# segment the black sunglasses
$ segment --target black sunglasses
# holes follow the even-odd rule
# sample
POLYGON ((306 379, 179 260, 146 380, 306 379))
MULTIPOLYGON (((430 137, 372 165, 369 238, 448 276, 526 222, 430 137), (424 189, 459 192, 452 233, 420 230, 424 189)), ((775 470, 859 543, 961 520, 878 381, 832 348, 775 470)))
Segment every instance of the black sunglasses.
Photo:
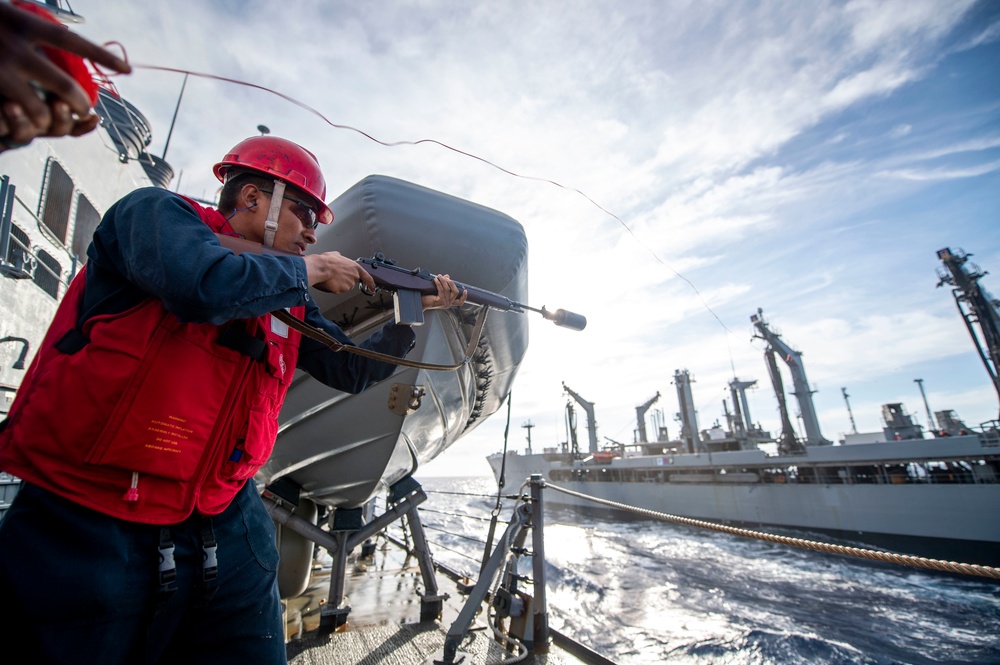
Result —
MULTIPOLYGON (((319 226, 318 213, 314 204, 309 203, 301 199, 285 193, 282 198, 293 202, 295 205, 292 209, 295 214, 301 220, 305 227, 311 230, 315 230, 319 226)), ((273 190, 269 190, 258 188, 261 191, 273 196, 273 190)))

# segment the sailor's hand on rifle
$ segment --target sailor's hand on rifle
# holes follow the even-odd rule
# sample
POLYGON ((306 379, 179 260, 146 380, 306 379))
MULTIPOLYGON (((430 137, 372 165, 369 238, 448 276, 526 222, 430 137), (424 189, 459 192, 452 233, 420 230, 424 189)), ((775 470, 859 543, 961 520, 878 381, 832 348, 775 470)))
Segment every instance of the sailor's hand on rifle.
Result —
POLYGON ((458 307, 465 303, 468 294, 466 290, 460 292, 455 283, 451 280, 449 275, 437 275, 434 279, 434 284, 437 289, 437 293, 433 295, 424 295, 421 299, 422 306, 424 310, 435 309, 446 309, 452 307, 458 307))
POLYGON ((305 261, 309 283, 319 289, 331 293, 344 293, 353 289, 360 283, 370 291, 374 291, 376 286, 372 277, 353 260, 347 258, 335 251, 316 254, 310 254, 303 257, 305 261))

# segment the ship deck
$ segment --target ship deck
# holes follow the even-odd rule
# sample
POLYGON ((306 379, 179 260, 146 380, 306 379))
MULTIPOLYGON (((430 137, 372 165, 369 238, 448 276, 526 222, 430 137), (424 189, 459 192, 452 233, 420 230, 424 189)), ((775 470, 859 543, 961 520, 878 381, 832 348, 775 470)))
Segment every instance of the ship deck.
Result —
MULTIPOLYGON (((464 605, 465 597, 447 577, 438 573, 439 591, 448 594, 439 621, 420 623, 420 592, 422 583, 417 561, 395 546, 381 539, 373 557, 365 561, 351 554, 345 589, 345 604, 351 608, 346 625, 333 632, 320 630, 321 612, 329 592, 330 559, 323 555, 314 566, 311 585, 302 596, 286 601, 286 633, 289 665, 367 665, 386 664, 415 665, 441 659, 447 632, 464 605)), ((464 665, 496 665, 514 660, 518 653, 506 651, 494 638, 484 615, 480 612, 458 650, 464 665)), ((529 655, 521 662, 545 665, 571 665, 612 662, 597 656, 579 658, 560 646, 560 635, 554 634, 547 654, 529 655)))

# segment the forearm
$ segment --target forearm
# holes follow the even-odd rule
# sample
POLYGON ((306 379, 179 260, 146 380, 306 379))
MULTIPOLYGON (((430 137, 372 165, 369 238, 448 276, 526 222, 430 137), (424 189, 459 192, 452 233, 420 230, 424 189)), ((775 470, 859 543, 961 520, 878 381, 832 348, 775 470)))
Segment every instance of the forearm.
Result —
MULTIPOLYGON (((345 351, 335 352, 319 342, 304 337, 300 349, 298 366, 326 385, 350 393, 359 393, 371 384, 388 378, 395 371, 396 365, 373 360, 345 351)), ((409 327, 388 324, 362 343, 361 347, 396 357, 405 357, 415 344, 415 334, 409 327)), ((351 341, 338 327, 319 316, 321 324, 314 318, 307 323, 321 327, 341 342, 354 345, 351 341)))

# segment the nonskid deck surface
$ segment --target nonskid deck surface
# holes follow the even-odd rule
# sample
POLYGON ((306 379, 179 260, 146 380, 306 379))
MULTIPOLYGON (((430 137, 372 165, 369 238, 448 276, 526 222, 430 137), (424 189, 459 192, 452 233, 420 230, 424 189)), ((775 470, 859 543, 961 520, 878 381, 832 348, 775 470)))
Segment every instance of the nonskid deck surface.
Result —
MULTIPOLYGON (((328 638, 309 638, 288 644, 289 665, 420 665, 440 656, 446 632, 441 626, 434 624, 378 625, 336 634, 328 638)), ((506 652, 484 632, 476 631, 463 644, 460 652, 466 655, 462 665, 485 664, 498 664, 513 657, 511 653, 506 652)), ((552 653, 522 662, 551 664, 574 662, 560 659, 552 653)))
MULTIPOLYGON (((304 595, 287 601, 286 618, 287 653, 289 665, 419 665, 441 656, 448 630, 462 609, 466 599, 446 576, 438 574, 439 591, 450 595, 444 604, 441 620, 433 623, 419 623, 421 580, 417 561, 394 546, 380 540, 374 556, 366 561, 351 555, 345 592, 351 610, 346 627, 331 634, 319 632, 320 612, 329 592, 330 558, 322 555, 313 571, 312 583, 304 595)), ((495 640, 481 613, 458 650, 465 655, 464 665, 494 665, 513 658, 516 654, 505 651, 495 640)), ((551 643, 549 654, 529 657, 522 662, 546 665, 577 665, 582 662, 551 643)))

